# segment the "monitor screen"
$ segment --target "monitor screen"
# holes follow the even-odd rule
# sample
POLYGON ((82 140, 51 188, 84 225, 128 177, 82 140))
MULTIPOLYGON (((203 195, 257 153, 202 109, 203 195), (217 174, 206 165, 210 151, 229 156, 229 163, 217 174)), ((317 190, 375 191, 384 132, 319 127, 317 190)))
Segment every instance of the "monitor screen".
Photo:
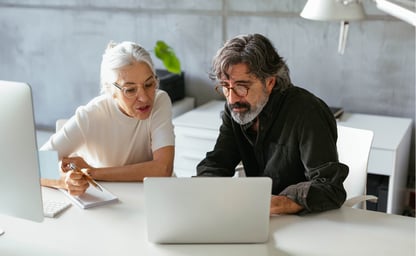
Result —
MULTIPOLYGON (((41 222, 43 219, 43 209, 38 155, 31 89, 29 85, 25 83, 4 81, 0 81, 0 142, 0 214, 4 214, 35 221, 41 222)), ((0 223, 1 230, 2 223, 0 223)))

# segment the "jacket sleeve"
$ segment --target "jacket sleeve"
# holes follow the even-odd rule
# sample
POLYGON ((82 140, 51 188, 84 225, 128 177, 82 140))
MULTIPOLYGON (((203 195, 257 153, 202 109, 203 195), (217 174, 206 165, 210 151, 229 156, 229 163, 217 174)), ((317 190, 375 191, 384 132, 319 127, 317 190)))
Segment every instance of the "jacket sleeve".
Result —
POLYGON ((299 142, 299 147, 302 163, 305 169, 305 176, 307 181, 288 186, 279 194, 287 196, 304 207, 303 213, 312 212, 319 212, 334 209, 341 207, 346 198, 346 192, 344 188, 343 183, 348 174, 348 167, 338 161, 338 155, 336 146, 337 136, 337 131, 336 122, 331 112, 325 108, 312 108, 304 112, 297 127, 297 135, 299 142))
POLYGON ((207 152, 206 156, 197 166, 197 176, 227 176, 232 177, 235 173, 235 168, 241 159, 234 134, 232 125, 231 116, 226 105, 225 107, 225 111, 222 112, 222 118, 223 122, 219 130, 219 135, 216 141, 213 151, 207 152))

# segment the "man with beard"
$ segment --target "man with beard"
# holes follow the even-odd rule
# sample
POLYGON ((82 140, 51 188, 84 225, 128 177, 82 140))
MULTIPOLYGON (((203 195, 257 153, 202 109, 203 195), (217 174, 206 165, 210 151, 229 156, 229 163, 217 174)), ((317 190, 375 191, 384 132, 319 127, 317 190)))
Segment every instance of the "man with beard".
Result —
POLYGON ((269 39, 259 34, 237 36, 230 40, 219 50, 214 58, 210 78, 217 81, 216 89, 226 97, 226 102, 219 134, 214 149, 206 154, 206 158, 197 165, 197 176, 233 176, 237 165, 242 162, 247 177, 270 177, 273 182, 270 214, 302 214, 339 208, 347 198, 343 183, 348 173, 348 167, 339 162, 336 145, 337 137, 337 127, 333 114, 323 101, 304 89, 294 86, 291 82, 288 68, 284 60, 277 53, 269 39))

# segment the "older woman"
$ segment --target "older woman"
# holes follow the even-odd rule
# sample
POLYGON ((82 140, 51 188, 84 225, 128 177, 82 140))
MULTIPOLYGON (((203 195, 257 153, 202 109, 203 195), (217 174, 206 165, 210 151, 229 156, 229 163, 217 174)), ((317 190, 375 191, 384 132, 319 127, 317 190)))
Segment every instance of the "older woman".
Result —
MULTIPOLYGON (((113 181, 141 181, 147 176, 172 176, 174 152, 174 137, 172 119, 171 102, 167 93, 158 89, 158 79, 149 53, 141 46, 132 42, 123 42, 119 44, 110 43, 103 56, 101 66, 101 95, 91 100, 88 104, 77 109, 75 115, 68 120, 63 127, 42 146, 40 150, 57 150, 62 161, 62 170, 66 172, 58 187, 65 187, 73 195, 82 195, 89 186, 84 175, 70 170, 69 164, 73 163, 80 168, 87 168, 91 177, 98 180, 113 181)), ((51 185, 46 181, 42 181, 42 185, 51 185)))

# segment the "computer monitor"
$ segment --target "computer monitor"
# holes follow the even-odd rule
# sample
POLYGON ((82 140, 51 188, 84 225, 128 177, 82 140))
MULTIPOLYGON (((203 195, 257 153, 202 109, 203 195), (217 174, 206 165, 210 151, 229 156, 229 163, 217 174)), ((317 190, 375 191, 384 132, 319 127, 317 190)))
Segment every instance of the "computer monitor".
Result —
MULTIPOLYGON (((19 82, 0 81, 0 177, 0 214, 4 214, 34 221, 39 222, 43 221, 43 208, 38 155, 31 89, 28 84, 19 82)), ((0 225, 0 234, 5 233, 1 228, 2 222, 0 225)))

